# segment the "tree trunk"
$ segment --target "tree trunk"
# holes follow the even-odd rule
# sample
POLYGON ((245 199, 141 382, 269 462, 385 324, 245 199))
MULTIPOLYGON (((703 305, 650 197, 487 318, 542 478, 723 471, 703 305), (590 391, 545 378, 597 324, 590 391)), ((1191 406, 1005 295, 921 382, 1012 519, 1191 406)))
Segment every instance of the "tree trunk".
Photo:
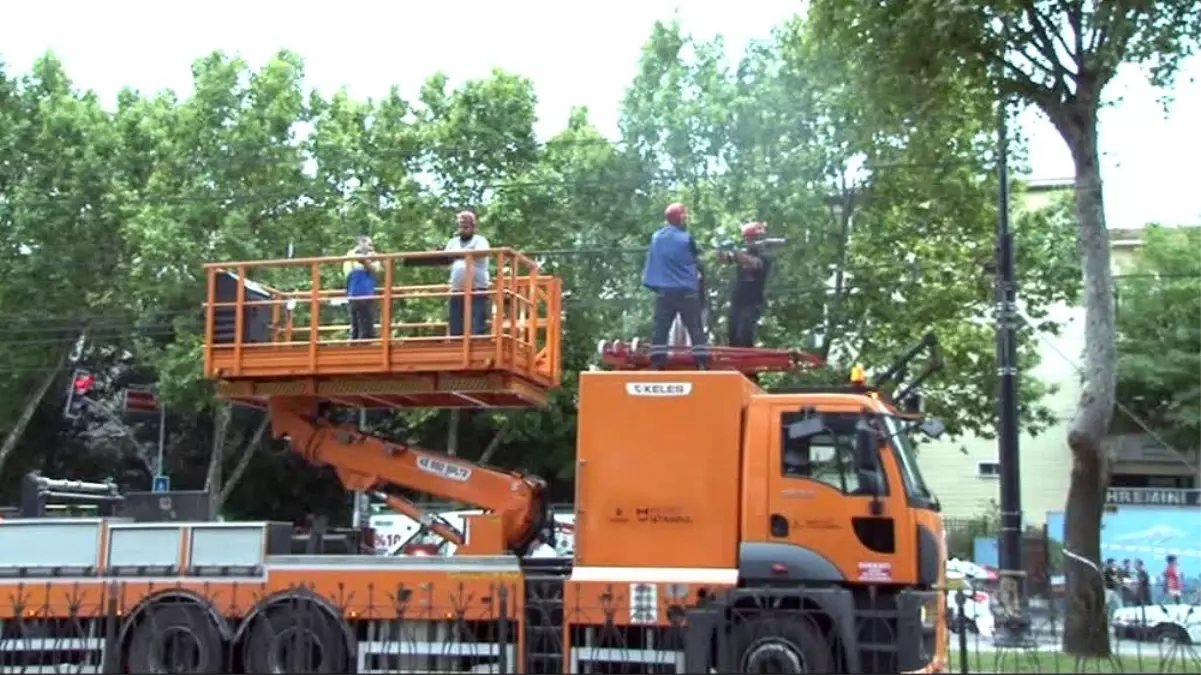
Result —
POLYGON ((55 368, 47 372, 38 386, 27 399, 20 415, 4 439, 3 443, 0 447, 0 472, 8 457, 16 447, 38 407, 57 378, 62 367, 66 361, 68 355, 65 351, 59 359, 55 368))
POLYGON ((270 416, 265 413, 263 418, 250 440, 245 446, 237 463, 220 489, 215 506, 214 514, 218 514, 247 469, 250 462, 263 441, 264 436, 269 426, 270 416))
POLYGON ((1084 379, 1081 397, 1067 440, 1072 457, 1072 467, 1065 511, 1065 561, 1067 610, 1063 644, 1064 651, 1077 657, 1102 658, 1110 655, 1105 595, 1101 571, 1100 534, 1105 492, 1108 484, 1108 464, 1103 442, 1110 425, 1116 398, 1116 330, 1109 239, 1105 221, 1097 135, 1097 108, 1094 96, 1080 96, 1051 118, 1069 145, 1075 163, 1075 201, 1082 263, 1085 328, 1084 379))
POLYGON ((447 455, 452 457, 457 455, 459 443, 459 435, 461 419, 461 410, 457 408, 453 408, 449 410, 448 421, 447 444, 447 455))
POLYGON ((211 512, 215 518, 218 513, 218 507, 222 484, 222 471, 225 452, 226 438, 232 415, 229 404, 218 403, 214 416, 214 426, 209 465, 206 472, 205 489, 209 494, 211 512))
POLYGON ((506 436, 509 428, 507 425, 502 425, 495 433, 489 444, 485 447, 477 461, 478 464, 484 465, 488 463, 493 455, 499 448, 506 436))

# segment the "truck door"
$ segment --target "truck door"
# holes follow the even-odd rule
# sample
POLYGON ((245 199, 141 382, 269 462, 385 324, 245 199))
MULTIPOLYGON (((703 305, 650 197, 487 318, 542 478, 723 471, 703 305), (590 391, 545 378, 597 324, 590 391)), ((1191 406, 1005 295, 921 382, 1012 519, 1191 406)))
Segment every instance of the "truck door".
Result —
POLYGON ((877 471, 862 472, 855 462, 854 446, 858 411, 822 410, 826 431, 806 438, 791 438, 789 429, 803 418, 795 405, 773 406, 767 442, 767 541, 763 547, 744 546, 744 570, 749 558, 762 557, 769 576, 778 577, 785 575, 798 581, 873 583, 910 583, 915 574, 912 552, 914 529, 893 456, 881 446, 877 471))

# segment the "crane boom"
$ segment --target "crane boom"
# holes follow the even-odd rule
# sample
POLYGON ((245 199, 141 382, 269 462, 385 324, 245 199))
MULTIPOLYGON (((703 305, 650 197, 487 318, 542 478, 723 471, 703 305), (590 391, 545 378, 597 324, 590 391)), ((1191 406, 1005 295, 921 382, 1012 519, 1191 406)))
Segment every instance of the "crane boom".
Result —
POLYGON ((314 465, 332 467, 347 490, 384 492, 390 507, 414 518, 441 536, 462 547, 473 535, 472 526, 490 524, 499 528, 499 540, 504 549, 492 553, 523 552, 537 535, 549 536, 542 531, 548 522, 548 503, 545 483, 538 477, 518 472, 494 468, 368 435, 352 425, 335 423, 322 414, 320 402, 316 397, 273 399, 269 404, 273 437, 288 439, 293 450, 314 465), (468 532, 461 533, 401 496, 388 493, 389 489, 406 489, 469 505, 490 512, 467 520, 468 532))

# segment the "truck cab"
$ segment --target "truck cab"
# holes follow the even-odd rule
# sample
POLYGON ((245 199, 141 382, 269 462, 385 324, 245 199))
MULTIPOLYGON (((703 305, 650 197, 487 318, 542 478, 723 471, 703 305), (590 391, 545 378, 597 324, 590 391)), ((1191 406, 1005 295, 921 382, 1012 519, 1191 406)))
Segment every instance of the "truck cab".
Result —
POLYGON ((934 668, 945 661, 944 597, 938 592, 944 572, 945 548, 939 505, 922 478, 913 448, 918 417, 901 411, 879 392, 863 386, 768 392, 737 371, 616 371, 582 373, 580 388, 575 581, 612 581, 624 578, 704 589, 688 617, 689 653, 718 672, 908 672, 934 668))
POLYGON ((926 485, 918 468, 910 424, 883 402, 864 393, 830 393, 763 394, 750 397, 743 446, 742 534, 739 561, 743 577, 766 581, 789 580, 916 584, 929 587, 938 583, 942 565, 942 524, 937 517, 938 503, 926 485))

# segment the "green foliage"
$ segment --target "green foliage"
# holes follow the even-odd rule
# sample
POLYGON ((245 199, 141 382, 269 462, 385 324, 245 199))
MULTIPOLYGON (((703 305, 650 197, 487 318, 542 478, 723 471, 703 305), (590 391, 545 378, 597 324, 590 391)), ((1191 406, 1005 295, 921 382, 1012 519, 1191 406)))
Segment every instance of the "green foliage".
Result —
MULTIPOLYGON (((0 301, 11 335, 0 341, 0 424, 6 427, 41 378, 86 334, 80 362, 102 375, 102 398, 113 405, 126 385, 156 382, 169 410, 168 467, 180 488, 201 488, 216 439, 227 438, 223 472, 230 474, 262 414, 236 409, 226 426, 200 369, 204 263, 343 254, 358 234, 371 234, 383 252, 441 248, 459 209, 473 208, 492 243, 523 249, 564 280, 564 385, 545 410, 464 414, 457 452, 475 458, 501 428, 506 434, 491 460, 541 473, 568 493, 574 465, 577 373, 594 365, 597 340, 648 335, 651 301, 640 285, 643 247, 669 201, 687 201, 699 241, 705 246, 748 219, 764 220, 790 243, 778 253, 761 340, 770 346, 813 346, 831 359, 833 370, 808 376, 842 381, 853 360, 881 368, 929 329, 941 334, 949 370, 930 385, 929 400, 953 431, 989 432, 994 408, 992 290, 982 266, 991 259, 996 192, 985 144, 991 107, 976 89, 950 87, 932 103, 938 122, 910 128, 871 105, 872 91, 840 78, 811 27, 796 19, 728 64, 720 41, 700 44, 675 25, 655 25, 622 106, 620 142, 604 139, 578 108, 560 133, 540 144, 534 134, 536 94, 530 80, 504 70, 454 86, 442 75, 431 76, 413 101, 394 90, 374 101, 306 90, 301 57, 282 51, 257 70, 235 57, 217 52, 193 63, 194 91, 188 96, 123 91, 114 111, 103 111, 90 93, 75 91, 51 55, 24 78, 0 77, 0 153, 16 160, 0 163, 0 301)), ((38 466, 83 478, 111 472, 143 486, 149 476, 155 425, 129 419, 130 437, 111 419, 63 425, 57 385, 47 395, 2 482, 10 486, 21 469, 38 466)), ((343 516, 345 500, 334 478, 269 443, 250 458, 245 479, 228 503, 228 514, 293 519, 311 511, 343 516)), ((1033 316, 1076 292, 1060 253, 1072 247, 1055 216, 1035 214, 1020 218, 1024 302, 1033 316)), ((373 415, 372 428, 435 448, 447 446, 449 415, 425 410, 373 415)), ((729 269, 713 260, 707 263, 714 334, 722 339, 729 269)), ((1043 386, 1026 378, 1026 423, 1035 430, 1047 420, 1037 401, 1043 386)), ((307 281, 279 270, 259 269, 252 276, 275 287, 302 288, 307 281)), ((406 322, 440 318, 443 307, 413 303, 400 310, 406 322)), ((439 270, 417 272, 416 282, 439 282, 439 270)))
MULTIPOLYGON (((1152 225, 1142 231, 1142 243, 1130 268, 1118 277, 1119 385, 1119 398, 1134 416, 1178 449, 1196 454, 1201 436, 1201 255, 1201 227, 1165 227, 1152 225)), ((1140 432, 1141 427, 1126 415, 1117 415, 1114 425, 1122 430, 1140 432)))

